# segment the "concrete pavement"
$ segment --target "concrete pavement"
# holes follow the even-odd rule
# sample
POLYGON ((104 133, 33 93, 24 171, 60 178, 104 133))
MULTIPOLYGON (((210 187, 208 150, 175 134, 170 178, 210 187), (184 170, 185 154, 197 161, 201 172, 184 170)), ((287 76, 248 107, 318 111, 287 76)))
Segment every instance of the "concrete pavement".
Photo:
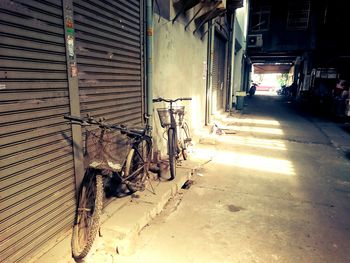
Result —
POLYGON ((337 263, 350 262, 350 201, 350 164, 342 147, 335 145, 336 137, 349 138, 349 134, 333 123, 326 123, 334 132, 324 129, 322 123, 296 114, 289 102, 281 97, 256 97, 249 101, 242 114, 235 114, 231 117, 221 116, 217 122, 226 134, 205 138, 205 132, 201 133, 203 143, 197 145, 192 157, 199 161, 211 159, 196 176, 194 183, 190 189, 182 191, 167 207, 164 211, 141 232, 135 254, 128 256, 115 256, 112 262, 187 262, 267 262, 296 262, 315 263, 324 262, 337 263))
MULTIPOLYGON (((247 105, 243 111, 230 116, 222 115, 217 117, 216 123, 225 133, 221 135, 211 134, 205 129, 197 132, 200 143, 195 144, 190 160, 179 171, 179 177, 176 185, 159 184, 159 194, 140 196, 126 200, 124 206, 113 202, 105 213, 105 219, 101 231, 103 237, 99 237, 91 253, 83 262, 118 262, 122 263, 141 262, 145 263, 200 262, 294 262, 324 262, 337 263, 350 262, 350 162, 348 154, 350 141, 350 135, 343 126, 323 120, 297 114, 291 102, 281 97, 273 97, 257 96, 245 101, 247 105), (181 189, 181 185, 192 175, 194 182, 188 189, 181 189), (117 247, 120 253, 116 253, 117 247)), ((64 248, 40 258, 37 262, 73 262, 69 254, 64 256, 62 252, 69 250, 69 243, 65 243, 64 248)))

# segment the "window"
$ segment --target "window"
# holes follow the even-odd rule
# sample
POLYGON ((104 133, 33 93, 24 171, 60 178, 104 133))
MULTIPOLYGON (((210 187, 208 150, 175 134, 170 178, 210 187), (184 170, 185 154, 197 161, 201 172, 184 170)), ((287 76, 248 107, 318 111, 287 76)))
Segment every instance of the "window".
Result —
POLYGON ((253 31, 266 31, 269 29, 270 19, 271 7, 269 6, 261 6, 254 9, 253 8, 252 15, 250 30, 253 31))
POLYGON ((297 1, 293 0, 295 1, 289 1, 288 8, 287 25, 287 29, 290 30, 305 30, 308 28, 310 12, 310 1, 297 1))

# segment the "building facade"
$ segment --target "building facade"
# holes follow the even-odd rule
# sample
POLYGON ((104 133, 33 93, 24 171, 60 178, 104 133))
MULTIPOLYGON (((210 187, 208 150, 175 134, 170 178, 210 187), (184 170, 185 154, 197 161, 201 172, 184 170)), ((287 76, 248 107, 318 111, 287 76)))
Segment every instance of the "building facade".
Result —
POLYGON ((104 117, 108 122, 132 125, 143 125, 145 113, 151 113, 156 149, 164 152, 165 143, 155 110, 148 112, 147 97, 192 97, 192 102, 185 102, 187 118, 193 130, 210 123, 210 116, 216 112, 230 110, 235 90, 242 90, 242 62, 244 58, 245 11, 246 5, 237 0, 223 1, 154 1, 153 34, 153 70, 152 93, 148 94, 147 80, 146 23, 146 2, 137 0, 127 1, 91 1, 71 0, 55 1, 51 0, 39 1, 6 0, 0 2, 0 96, 0 128, 0 196, 1 200, 0 262, 24 262, 69 234, 74 221, 77 191, 84 174, 83 158, 84 130, 78 125, 70 126, 62 117, 67 114, 84 116, 88 114, 97 118, 104 117))
MULTIPOLYGON (((248 39, 248 56, 252 63, 259 63, 264 64, 268 67, 272 64, 288 64, 294 68, 294 81, 298 88, 297 97, 307 101, 310 106, 316 110, 325 110, 329 113, 334 112, 338 100, 349 100, 349 89, 350 69, 349 50, 343 36, 348 24, 347 19, 348 2, 339 0, 331 1, 297 0, 299 1, 251 0, 249 15, 250 19, 248 39), (343 89, 344 98, 333 95, 338 92, 337 83, 344 83, 343 89)), ((287 73, 288 69, 282 72, 287 73)))

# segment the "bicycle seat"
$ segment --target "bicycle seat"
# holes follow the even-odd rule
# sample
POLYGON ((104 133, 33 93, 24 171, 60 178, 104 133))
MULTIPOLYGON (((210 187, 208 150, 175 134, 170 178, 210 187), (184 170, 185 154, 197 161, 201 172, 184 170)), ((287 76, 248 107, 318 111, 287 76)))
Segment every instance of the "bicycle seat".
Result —
POLYGON ((122 166, 120 164, 111 162, 112 161, 103 162, 105 161, 94 161, 89 164, 89 166, 90 168, 102 170, 107 170, 116 172, 120 172, 122 170, 122 166))

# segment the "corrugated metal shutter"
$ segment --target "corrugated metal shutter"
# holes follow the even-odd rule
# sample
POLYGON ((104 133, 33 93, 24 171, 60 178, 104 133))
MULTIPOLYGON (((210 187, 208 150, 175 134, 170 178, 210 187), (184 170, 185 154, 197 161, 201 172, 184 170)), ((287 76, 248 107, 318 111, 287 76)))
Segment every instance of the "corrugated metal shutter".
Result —
POLYGON ((225 75, 226 69, 225 71, 226 61, 226 43, 223 39, 219 39, 219 47, 220 45, 219 52, 219 80, 220 78, 219 86, 218 99, 217 103, 218 107, 220 110, 224 109, 224 104, 225 84, 225 75))
POLYGON ((21 262, 59 233, 63 233, 70 229, 73 221, 75 206, 75 191, 72 148, 70 144, 71 130, 61 117, 69 112, 69 103, 62 10, 61 1, 49 0, 39 0, 35 1, 19 0, 15 2, 3 0, 0 4, 0 142, 0 196, 1 200, 0 213, 0 262, 21 262))
POLYGON ((226 60, 225 46, 226 42, 215 34, 214 51, 213 72, 213 91, 215 94, 215 100, 216 109, 219 110, 224 108, 223 100, 224 92, 225 72, 225 58, 226 60))
POLYGON ((218 40, 216 36, 214 39, 214 53, 213 60, 214 58, 213 65, 212 82, 213 82, 212 87, 213 90, 217 90, 218 89, 219 75, 219 60, 218 45, 218 40))
POLYGON ((142 86, 142 39, 141 35, 142 23, 142 1, 135 0, 131 1, 125 0, 116 1, 104 0, 89 0, 85 1, 79 0, 74 0, 74 16, 76 32, 77 48, 77 59, 79 75, 80 98, 82 115, 89 113, 94 116, 101 116, 114 123, 141 124, 142 120, 143 99, 142 86))

